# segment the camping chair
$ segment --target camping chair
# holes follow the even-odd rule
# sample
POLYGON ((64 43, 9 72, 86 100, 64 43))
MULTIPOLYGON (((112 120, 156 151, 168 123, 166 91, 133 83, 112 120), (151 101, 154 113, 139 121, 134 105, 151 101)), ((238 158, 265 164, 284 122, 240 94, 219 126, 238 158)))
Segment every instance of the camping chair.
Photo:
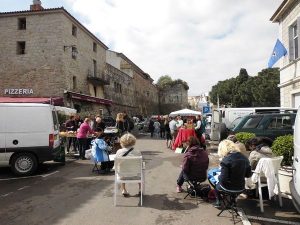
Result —
POLYGON ((144 182, 143 165, 142 156, 132 156, 128 157, 125 157, 115 158, 115 185, 114 190, 115 188, 114 195, 114 205, 116 206, 117 201, 116 196, 117 198, 118 184, 123 183, 141 183, 141 189, 140 196, 141 200, 140 201, 142 207, 142 197, 144 190, 144 182))
POLYGON ((234 221, 235 224, 234 216, 239 216, 238 212, 237 203, 237 198, 240 194, 244 192, 244 189, 240 190, 230 190, 225 188, 221 185, 220 184, 220 189, 218 190, 220 199, 223 203, 223 205, 222 209, 218 214, 217 216, 219 216, 226 210, 227 210, 231 213, 233 221, 234 221))
POLYGON ((197 204, 198 204, 198 200, 197 197, 201 197, 201 193, 200 192, 202 188, 201 183, 202 182, 203 182, 203 180, 201 181, 197 181, 193 180, 185 179, 185 181, 187 184, 187 188, 186 192, 187 192, 186 196, 183 198, 186 199, 189 195, 191 198, 195 198, 197 204))
POLYGON ((258 189, 259 198, 260 202, 260 207, 262 214, 264 211, 263 202, 262 191, 262 187, 268 187, 268 178, 267 181, 262 183, 261 178, 262 177, 266 177, 263 171, 264 166, 263 164, 269 163, 270 167, 269 169, 274 172, 275 178, 275 188, 277 185, 278 189, 278 193, 279 203, 280 207, 282 207, 282 199, 281 194, 279 181, 278 176, 278 172, 281 165, 281 162, 283 158, 283 156, 278 156, 280 157, 268 158, 261 158, 258 163, 254 172, 253 170, 252 180, 255 184, 257 179, 256 191, 258 189))

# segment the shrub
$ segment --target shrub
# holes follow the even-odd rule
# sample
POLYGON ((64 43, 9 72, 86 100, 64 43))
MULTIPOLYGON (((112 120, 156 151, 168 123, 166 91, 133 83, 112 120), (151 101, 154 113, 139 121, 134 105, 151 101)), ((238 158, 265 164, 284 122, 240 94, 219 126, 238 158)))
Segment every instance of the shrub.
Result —
POLYGON ((293 165, 292 164, 293 162, 292 157, 294 152, 293 135, 289 134, 290 135, 281 136, 277 137, 273 143, 272 145, 272 149, 273 153, 277 156, 283 156, 283 158, 282 165, 287 166, 293 165))
POLYGON ((240 132, 235 135, 238 141, 244 144, 246 144, 246 141, 250 139, 255 137, 255 134, 253 133, 244 132, 240 132))

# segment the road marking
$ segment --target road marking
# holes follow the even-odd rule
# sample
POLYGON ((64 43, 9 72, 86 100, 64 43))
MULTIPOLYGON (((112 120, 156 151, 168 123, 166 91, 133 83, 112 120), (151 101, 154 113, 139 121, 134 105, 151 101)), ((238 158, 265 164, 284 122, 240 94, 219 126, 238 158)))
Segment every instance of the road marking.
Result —
POLYGON ((256 216, 248 216, 249 219, 257 220, 259 221, 272 222, 276 224, 283 224, 296 225, 300 225, 300 223, 298 222, 294 222, 290 221, 280 220, 269 218, 260 217, 256 216))
POLYGON ((25 186, 23 187, 22 187, 16 190, 18 190, 19 191, 27 188, 31 186, 25 186))
POLYGON ((46 177, 50 176, 59 172, 60 171, 55 171, 53 172, 48 174, 42 175, 42 177, 46 177))
POLYGON ((242 208, 237 208, 239 216, 240 216, 242 221, 243 225, 251 225, 250 220, 249 222, 248 218, 244 212, 242 208))
POLYGON ((8 193, 0 196, 2 197, 6 197, 11 194, 13 194, 13 192, 10 192, 8 193))
POLYGON ((8 178, 0 179, 0 181, 5 181, 14 180, 25 179, 38 177, 42 177, 44 178, 59 172, 60 171, 56 171, 48 174, 42 175, 38 175, 23 177, 18 177, 8 178))

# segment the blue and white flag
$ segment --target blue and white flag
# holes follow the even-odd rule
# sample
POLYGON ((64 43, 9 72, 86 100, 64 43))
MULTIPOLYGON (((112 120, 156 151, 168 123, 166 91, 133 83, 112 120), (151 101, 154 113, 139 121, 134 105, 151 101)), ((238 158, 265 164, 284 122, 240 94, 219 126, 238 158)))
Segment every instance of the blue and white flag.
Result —
POLYGON ((287 51, 283 44, 281 43, 279 39, 278 38, 274 47, 273 51, 268 63, 268 68, 272 68, 272 67, 281 57, 286 55, 287 53, 287 51))

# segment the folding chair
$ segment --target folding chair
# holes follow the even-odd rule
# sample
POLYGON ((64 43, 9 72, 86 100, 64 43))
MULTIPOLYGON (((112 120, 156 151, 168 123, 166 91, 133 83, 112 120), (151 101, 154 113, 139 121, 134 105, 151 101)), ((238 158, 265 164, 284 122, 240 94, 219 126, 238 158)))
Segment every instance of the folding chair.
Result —
POLYGON ((195 198, 197 204, 198 204, 197 197, 199 196, 200 198, 200 193, 196 193, 199 192, 201 189, 201 182, 204 182, 202 181, 197 181, 185 180, 185 181, 187 184, 187 188, 186 192, 187 192, 186 196, 183 198, 186 199, 189 195, 191 198, 195 198))
POLYGON ((258 189, 260 203, 260 207, 262 214, 264 211, 263 202, 262 191, 262 187, 268 187, 268 178, 267 180, 264 184, 263 182, 262 184, 261 177, 266 177, 262 169, 265 168, 263 164, 265 164, 269 163, 271 166, 270 170, 274 172, 275 178, 275 188, 277 184, 278 189, 278 193, 279 203, 280 207, 282 207, 282 198, 281 194, 279 181, 278 176, 278 172, 281 165, 281 162, 283 158, 283 156, 278 156, 280 157, 268 158, 261 158, 258 163, 254 172, 253 170, 252 180, 255 184, 256 182, 256 177, 257 179, 256 191, 258 189))
POLYGON ((240 190, 231 190, 227 189, 220 185, 220 189, 218 190, 220 199, 223 203, 223 205, 222 209, 218 214, 219 217, 225 210, 227 210, 231 213, 233 221, 234 221, 235 224, 234 215, 234 213, 236 217, 239 216, 237 206, 237 201, 236 203, 237 198, 240 194, 244 192, 244 189, 240 190))
POLYGON ((116 206, 117 200, 118 184, 123 183, 141 183, 141 191, 140 195, 141 201, 141 207, 142 205, 142 198, 144 190, 144 180, 143 165, 142 156, 129 156, 125 157, 115 158, 115 177, 114 206, 116 206))

